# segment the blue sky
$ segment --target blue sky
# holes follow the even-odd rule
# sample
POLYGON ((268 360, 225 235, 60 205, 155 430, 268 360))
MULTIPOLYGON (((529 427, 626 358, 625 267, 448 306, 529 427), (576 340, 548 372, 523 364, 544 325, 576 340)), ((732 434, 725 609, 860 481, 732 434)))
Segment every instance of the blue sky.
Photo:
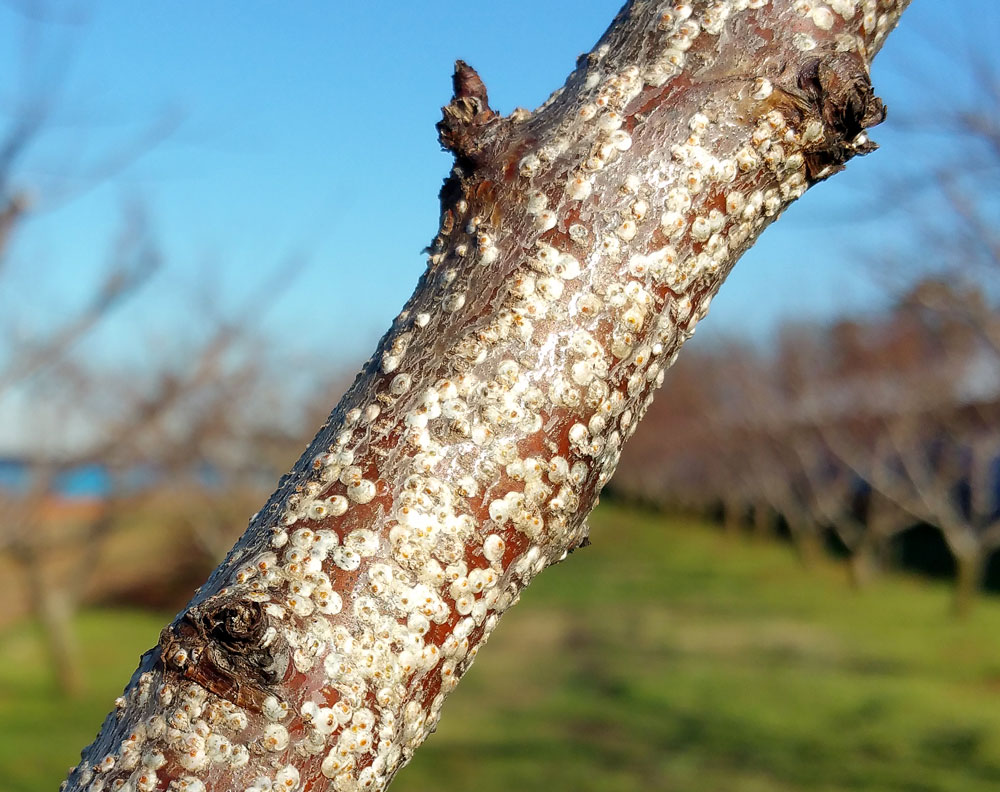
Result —
MULTIPOLYGON (((19 183, 37 193, 41 212, 20 233, 0 283, 0 304, 17 307, 18 321, 27 328, 51 324, 78 304, 102 271, 126 205, 141 203, 164 255, 164 270, 89 341, 94 355, 140 358, 150 338, 167 354, 199 326, 194 316, 209 301, 222 313, 235 311, 281 262, 301 254, 306 264, 258 324, 291 352, 314 354, 327 366, 353 365, 368 353, 410 292, 425 263, 420 251, 437 229, 437 191, 451 161, 437 145, 434 126, 449 95, 453 59, 464 58, 480 70, 496 108, 534 107, 565 79, 577 55, 591 47, 619 8, 619 0, 466 2, 458 13, 455 4, 435 1, 363 3, 193 0, 165 2, 49 2, 57 18, 38 26, 10 9, 25 3, 0 4, 0 118, 6 125, 24 97, 48 92, 56 98, 46 130, 18 169, 19 183), (171 130, 113 176, 94 185, 87 172, 161 128, 171 130)), ((929 156, 918 137, 894 131, 894 119, 917 115, 927 99, 926 72, 952 87, 943 101, 967 93, 960 62, 940 54, 955 41, 984 53, 1000 29, 1000 5, 992 0, 963 0, 961 21, 954 19, 957 4, 916 0, 876 63, 875 86, 890 108, 890 121, 873 135, 884 148, 807 194, 739 264, 698 335, 736 334, 764 339, 783 318, 821 318, 873 308, 882 297, 858 254, 873 240, 903 238, 913 220, 900 213, 880 232, 857 217, 868 185, 929 156)))

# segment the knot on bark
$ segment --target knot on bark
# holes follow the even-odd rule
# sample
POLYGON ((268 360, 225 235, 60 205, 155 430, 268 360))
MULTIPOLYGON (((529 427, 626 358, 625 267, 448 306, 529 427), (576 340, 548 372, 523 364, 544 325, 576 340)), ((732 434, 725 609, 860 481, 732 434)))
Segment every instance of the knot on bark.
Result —
POLYGON ((267 696, 274 695, 272 688, 283 680, 289 664, 288 647, 270 622, 261 604, 228 594, 215 596, 191 608, 176 621, 163 630, 160 637, 160 658, 165 670, 196 682, 212 692, 240 706, 260 711, 267 696))
POLYGON ((480 163, 483 152, 483 129, 500 116, 489 107, 486 87, 476 71, 462 60, 456 63, 453 78, 454 97, 451 103, 442 108, 443 118, 437 125, 440 142, 444 148, 453 152, 460 165, 473 169, 480 163))
POLYGON ((810 107, 807 115, 817 115, 823 126, 823 136, 820 141, 804 150, 809 182, 819 181, 843 169, 846 162, 855 155, 869 153, 878 147, 862 133, 868 128, 882 122, 886 116, 886 108, 880 99, 875 96, 866 64, 856 53, 839 52, 812 59, 801 68, 798 74, 798 88, 810 107))

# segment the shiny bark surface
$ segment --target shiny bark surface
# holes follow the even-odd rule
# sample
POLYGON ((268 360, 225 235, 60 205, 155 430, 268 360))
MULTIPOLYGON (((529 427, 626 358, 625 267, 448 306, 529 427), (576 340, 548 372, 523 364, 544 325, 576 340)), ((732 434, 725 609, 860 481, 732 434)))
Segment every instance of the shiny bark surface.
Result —
POLYGON ((906 5, 906 0, 727 0, 687 3, 634 0, 623 8, 599 43, 542 107, 501 118, 489 108, 486 88, 473 69, 458 63, 454 97, 439 126, 442 143, 455 153, 455 165, 441 192, 441 224, 416 290, 328 421, 222 564, 148 653, 67 784, 74 791, 382 790, 434 727, 443 702, 531 577, 587 541, 586 517, 667 370, 735 262, 783 208, 856 155, 873 149, 864 130, 885 116, 868 78, 868 64, 906 5))

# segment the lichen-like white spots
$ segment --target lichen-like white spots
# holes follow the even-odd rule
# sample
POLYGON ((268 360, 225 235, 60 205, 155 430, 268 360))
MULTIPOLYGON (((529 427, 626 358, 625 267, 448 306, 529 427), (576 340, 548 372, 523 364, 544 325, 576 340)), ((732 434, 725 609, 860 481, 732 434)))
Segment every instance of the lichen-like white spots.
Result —
POLYGON ((322 587, 314 590, 313 597, 319 612, 328 615, 335 615, 341 612, 343 607, 342 596, 328 587, 322 587))
POLYGON ((348 534, 344 541, 344 547, 352 550, 362 557, 369 557, 377 552, 379 543, 377 535, 372 531, 368 529, 356 529, 348 534))
POLYGON ((683 178, 683 182, 690 193, 695 194, 700 193, 704 186, 704 175, 698 170, 691 170, 686 173, 683 178))
POLYGON ((279 752, 285 750, 289 744, 289 735, 287 730, 283 725, 276 723, 271 723, 265 728, 261 741, 265 750, 275 752, 279 752))
POLYGON ((751 148, 742 148, 736 155, 736 162, 740 171, 745 172, 751 171, 757 167, 760 161, 759 156, 751 148))
POLYGON ((660 223, 664 232, 670 239, 678 236, 683 232, 687 225, 685 217, 681 212, 675 211, 665 211, 661 217, 660 223))
POLYGON ((824 6, 818 6, 812 10, 811 15, 812 20, 815 25, 822 30, 830 30, 834 22, 834 15, 829 9, 824 6))
POLYGON ((674 7, 673 14, 673 18, 679 23, 689 19, 693 13, 693 6, 689 3, 679 3, 674 7))
POLYGON ((390 382, 389 387, 389 392, 394 396, 400 396, 404 394, 410 389, 412 382, 412 376, 407 373, 401 373, 393 378, 390 382))
POLYGON ((549 277, 544 278, 539 278, 536 283, 536 290, 540 297, 548 302, 556 300, 561 296, 564 288, 560 279, 549 277))
POLYGON ((822 123, 816 120, 810 120, 806 125, 802 133, 801 138, 802 143, 807 144, 820 140, 824 137, 824 132, 822 123))
POLYGON ((376 486, 373 482, 365 479, 361 479, 348 485, 347 490, 347 494, 351 501, 360 504, 364 504, 369 502, 374 498, 377 493, 376 486))
POLYGON ((637 232, 637 224, 633 219, 627 218, 620 224, 616 230, 617 235, 622 239, 626 241, 629 241, 634 238, 637 232))
POLYGON ((699 112, 694 114, 689 120, 688 125, 689 129, 696 134, 700 135, 707 130, 709 123, 708 117, 704 114, 699 112))
POLYGON ((742 192, 734 191, 727 194, 726 199, 726 209, 729 214, 739 214, 744 208, 746 203, 746 199, 742 192))
POLYGON ((771 81, 766 78, 759 78, 755 82, 751 96, 756 100, 762 100, 767 98, 773 93, 773 87, 771 81))
POLYGON ((599 297, 592 293, 587 293, 579 296, 576 301, 576 310, 581 314, 587 317, 596 317, 601 310, 603 304, 599 297))
POLYGON ((782 112, 776 109, 775 109, 768 112, 764 119, 772 132, 779 132, 785 129, 787 125, 787 122, 782 112))
POLYGON ((568 183, 566 192, 568 197, 572 200, 583 200, 590 196, 592 192, 592 185, 590 179, 582 175, 577 174, 571 177, 568 183))
POLYGON ((815 49, 817 45, 815 39, 808 34, 800 32, 792 35, 792 43, 799 51, 806 52, 815 49))
POLYGON ((552 274, 565 280, 573 280, 580 276, 581 268, 580 262, 573 256, 569 254, 563 254, 558 259, 550 268, 552 274))
POLYGON ((529 194, 526 206, 526 211, 530 214, 536 215, 545 209, 548 204, 548 199, 544 192, 536 191, 529 194))
POLYGON ((300 782, 300 776, 298 771, 293 765, 288 765, 276 772, 272 788, 276 792, 294 792, 298 789, 300 782))
POLYGON ((856 11, 856 0, 828 0, 831 9, 838 14, 845 20, 850 20, 854 15, 856 11))
POLYGON ((578 445, 584 443, 588 438, 589 432, 586 426, 581 423, 576 423, 570 428, 568 436, 571 443, 578 445))
POLYGON ((397 369, 401 362, 401 357, 397 355, 394 355, 389 352, 383 354, 381 361, 381 368, 384 373, 391 373, 397 369))
POLYGON ((321 772, 326 778, 333 779, 339 776, 345 771, 354 766, 354 759, 350 752, 342 752, 338 746, 334 746, 328 752, 321 765, 321 772))
POLYGON ((772 216, 777 213, 781 206, 781 200, 776 190, 771 189, 764 192, 764 196, 763 207, 765 212, 768 216, 772 216))
POLYGON ((557 220, 556 212, 545 209, 538 212, 535 216, 535 226, 537 230, 544 232, 555 227, 557 220))
POLYGON ((628 132, 618 129, 610 135, 609 140, 612 146, 619 151, 626 151, 632 147, 632 139, 628 132))
POLYGON ((696 217, 693 221, 691 227, 691 235, 694 240, 701 241, 707 240, 711 232, 709 224, 706 218, 702 217, 696 217))
POLYGON ((623 121, 622 117, 616 112, 612 110, 608 110, 598 119, 598 125, 601 130, 608 132, 612 132, 619 129, 622 125, 623 121))
POLYGON ((583 225, 578 223, 574 223, 569 226, 568 233, 573 241, 580 245, 584 245, 588 243, 590 235, 589 230, 583 225))
POLYGON ((730 14, 735 10, 733 4, 729 2, 717 2, 706 9, 702 17, 702 27, 704 31, 710 35, 719 35, 724 28, 725 23, 730 14))
POLYGON ((461 292, 457 292, 451 294, 446 297, 441 306, 448 312, 455 312, 459 310, 465 305, 466 299, 466 295, 461 292))
POLYGON ((642 311, 635 307, 630 307, 622 314, 622 324, 626 326, 633 333, 641 331, 644 321, 644 315, 642 311))
POLYGON ((541 163, 537 155, 531 153, 522 158, 519 164, 519 171, 521 176, 525 178, 531 178, 540 171, 541 163))
POLYGON ((636 278, 643 279, 649 270, 649 266, 650 260, 648 256, 640 254, 634 254, 629 260, 627 265, 629 273, 636 278))
POLYGON ((620 254, 620 244, 618 239, 613 236, 604 236, 601 240, 599 248, 602 253, 612 259, 616 259, 620 254))
MULTIPOLYGON (((644 21, 649 63, 640 69, 590 60, 591 95, 539 149, 516 159, 523 213, 508 220, 543 231, 565 224, 565 232, 527 239, 527 249, 495 225, 491 197, 471 192, 435 241, 424 291, 398 317, 376 361, 382 369, 360 384, 291 481, 280 510, 257 521, 262 548, 236 558, 226 585, 262 607, 269 623, 264 641, 287 643, 293 670, 313 680, 293 717, 276 697, 265 700, 250 731, 250 711, 203 691, 191 680, 151 688, 143 706, 164 708, 165 716, 147 720, 144 733, 172 750, 115 749, 103 774, 93 772, 106 748, 84 768, 108 789, 137 767, 120 792, 149 792, 172 785, 156 772, 230 778, 242 766, 231 786, 239 792, 301 792, 302 780, 283 752, 339 792, 380 789, 436 723, 442 702, 525 582, 586 536, 582 520, 676 353, 706 311, 720 275, 772 215, 807 188, 803 150, 823 137, 823 123, 769 110, 776 87, 767 80, 730 82, 720 89, 744 111, 759 115, 737 145, 728 100, 714 100, 682 116, 680 138, 666 155, 645 131, 642 156, 635 160, 619 153, 634 146, 628 128, 643 129, 641 89, 675 76, 697 36, 724 34, 727 17, 765 0, 705 0, 699 3, 665 3, 668 13, 644 21), (511 271, 498 294, 477 292, 475 265, 497 262, 502 254, 511 271), (428 342, 444 351, 436 374, 427 380, 428 342), (447 310, 472 310, 476 317, 449 316, 447 310)), ((800 3, 796 25, 831 46, 821 2, 800 3)), ((852 0, 830 0, 831 14, 857 14, 852 0)), ((171 669, 191 663, 191 648, 166 658, 171 669)), ((720 40, 699 47, 698 63, 708 63, 720 40)))
POLYGON ((676 47, 672 47, 665 50, 660 57, 659 62, 663 68, 672 70, 673 75, 679 73, 686 64, 686 53, 680 48, 676 47))
POLYGON ((360 556, 355 552, 341 546, 333 549, 330 556, 331 560, 336 566, 345 571, 353 571, 359 568, 361 560, 360 556))
POLYGON ((264 701, 262 708, 262 712, 269 721, 279 721, 287 717, 289 709, 287 703, 280 701, 275 696, 269 696, 264 701))
POLYGON ((349 505, 347 498, 341 495, 335 495, 326 500, 327 515, 332 516, 340 516, 347 512, 349 505))

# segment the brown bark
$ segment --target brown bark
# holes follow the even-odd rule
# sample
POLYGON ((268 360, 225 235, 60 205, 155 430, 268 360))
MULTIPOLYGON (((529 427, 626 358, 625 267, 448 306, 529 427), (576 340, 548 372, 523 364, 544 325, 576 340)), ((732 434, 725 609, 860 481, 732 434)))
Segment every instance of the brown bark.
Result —
POLYGON ((229 555, 143 660, 115 710, 68 780, 72 790, 113 789, 120 780, 136 790, 383 789, 435 725, 442 703, 505 611, 535 574, 586 541, 586 517, 663 375, 737 258, 791 200, 871 146, 862 132, 884 112, 869 86, 867 64, 907 2, 833 2, 830 7, 787 0, 731 0, 685 4, 636 0, 624 7, 600 42, 542 108, 501 118, 490 109, 482 81, 462 62, 456 68, 455 95, 438 129, 457 162, 442 191, 441 227, 418 287, 341 403, 229 555))

